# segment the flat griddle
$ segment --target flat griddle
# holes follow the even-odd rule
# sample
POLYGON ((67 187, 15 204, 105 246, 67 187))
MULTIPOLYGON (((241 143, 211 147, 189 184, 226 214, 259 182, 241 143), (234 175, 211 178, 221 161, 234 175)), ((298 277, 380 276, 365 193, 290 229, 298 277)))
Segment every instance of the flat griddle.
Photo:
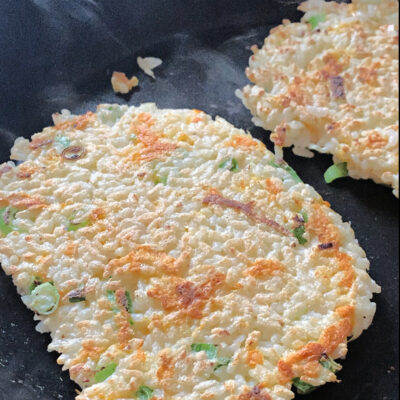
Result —
MULTIPOLYGON (((103 102, 136 105, 145 102, 156 102, 158 107, 185 108, 198 108, 214 116, 220 115, 238 127, 248 130, 272 149, 266 132, 252 125, 250 115, 233 92, 247 83, 244 73, 252 44, 261 45, 270 28, 285 18, 298 21, 300 15, 296 10, 296 2, 280 0, 66 0, 1 0, 0 5, 0 162, 7 161, 12 142, 19 136, 29 137, 51 123, 51 114, 64 108, 70 109, 73 113, 84 113, 103 102), (139 75, 140 85, 130 96, 114 95, 110 85, 110 78, 113 70, 139 75), (138 70, 135 58, 139 56, 159 56, 164 64, 155 71, 158 78, 154 81, 138 70)), ((323 173, 331 163, 331 156, 318 154, 312 159, 297 158, 287 149, 284 156, 306 183, 311 184, 353 227, 371 262, 371 275, 382 286, 383 292, 375 297, 377 313, 372 326, 356 342, 349 344, 349 354, 339 375, 341 385, 329 384, 303 399, 346 400, 398 400, 398 276, 398 202, 388 189, 369 181, 339 180, 328 186, 323 182, 323 173)), ((33 400, 74 399, 76 387, 56 363, 57 354, 45 352, 51 337, 36 332, 32 312, 25 308, 10 279, 0 271, 0 400, 33 400)))

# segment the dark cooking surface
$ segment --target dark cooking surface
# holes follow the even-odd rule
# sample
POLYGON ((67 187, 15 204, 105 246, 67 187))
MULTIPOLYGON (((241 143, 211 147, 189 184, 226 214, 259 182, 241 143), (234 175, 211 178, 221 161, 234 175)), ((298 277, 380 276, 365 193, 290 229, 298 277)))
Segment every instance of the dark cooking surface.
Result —
MULTIPOLYGON (((142 102, 155 101, 159 107, 176 107, 199 108, 213 115, 220 115, 238 127, 247 129, 270 146, 263 131, 252 127, 249 114, 234 95, 234 90, 247 82, 243 73, 249 54, 247 46, 261 43, 269 28, 285 17, 298 18, 294 5, 283 5, 271 0, 191 0, 121 0, 117 1, 73 0, 66 1, 44 0, 2 0, 0 4, 0 162, 8 159, 9 149, 15 137, 22 135, 27 137, 51 123, 50 114, 65 107, 76 113, 83 113, 102 102, 138 105, 142 102), (113 69, 138 74, 141 86, 128 96, 117 96, 112 92, 109 80, 113 69), (139 56, 159 56, 165 63, 155 71, 157 78, 155 82, 137 70, 135 59, 139 56)), ((383 293, 375 297, 377 312, 373 325, 355 342, 350 344, 349 354, 339 378, 343 381, 340 385, 329 384, 303 399, 346 400, 398 400, 398 202, 388 189, 366 181, 341 180, 329 186, 323 182, 322 173, 331 163, 331 157, 318 155, 312 160, 294 157, 287 151, 287 159, 305 181, 313 185, 347 221, 351 221, 357 237, 370 258, 372 276, 383 287, 383 293)), ((45 352, 50 337, 34 331, 33 315, 22 303, 10 279, 0 271, 0 400, 73 400, 76 387, 56 363, 56 354, 45 352)))

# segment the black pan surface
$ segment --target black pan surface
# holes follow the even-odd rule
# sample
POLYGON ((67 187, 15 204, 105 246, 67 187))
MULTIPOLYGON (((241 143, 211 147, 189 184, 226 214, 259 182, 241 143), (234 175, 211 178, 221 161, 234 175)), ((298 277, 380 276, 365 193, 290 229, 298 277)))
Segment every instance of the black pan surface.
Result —
MULTIPOLYGON (((272 148, 265 132, 252 126, 249 113, 234 95, 234 90, 246 84, 244 72, 250 54, 249 45, 260 45, 270 29, 285 17, 294 20, 300 17, 294 2, 273 0, 63 0, 1 0, 0 5, 0 162, 8 160, 10 147, 17 136, 28 137, 51 123, 51 114, 65 107, 75 113, 83 113, 103 102, 138 105, 143 102, 156 102, 159 107, 198 108, 212 115, 220 115, 237 126, 248 130, 272 148), (131 95, 123 96, 114 94, 109 84, 113 69, 139 75, 140 85, 131 95), (157 80, 153 81, 138 70, 135 59, 139 56, 159 56, 165 63, 156 70, 157 80)), ((389 189, 368 181, 340 180, 328 186, 323 182, 322 174, 331 163, 331 156, 316 155, 313 160, 296 157, 286 150, 286 158, 304 180, 315 187, 353 227, 371 262, 371 274, 382 287, 382 294, 375 296, 377 312, 373 325, 356 341, 349 346, 349 354, 339 375, 340 385, 330 384, 303 398, 311 400, 398 400, 398 394, 398 221, 398 203, 389 189)), ((35 331, 32 313, 23 305, 10 279, 0 272, 0 400, 73 400, 77 388, 56 363, 57 354, 45 352, 50 338, 35 331)))

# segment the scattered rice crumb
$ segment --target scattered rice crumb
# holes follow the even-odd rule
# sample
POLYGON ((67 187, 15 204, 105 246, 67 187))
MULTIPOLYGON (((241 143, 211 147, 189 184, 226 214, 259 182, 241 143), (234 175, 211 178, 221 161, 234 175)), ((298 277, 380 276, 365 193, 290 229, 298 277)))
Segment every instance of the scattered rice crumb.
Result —
POLYGON ((162 64, 162 60, 158 58, 153 57, 149 57, 141 58, 143 57, 138 57, 137 59, 137 63, 140 68, 148 75, 155 79, 155 75, 154 74, 153 69, 161 65, 162 64))
POLYGON ((119 93, 126 94, 130 92, 133 88, 138 86, 139 82, 138 78, 135 76, 131 77, 133 78, 128 79, 125 73, 114 71, 111 80, 112 87, 115 93, 119 93))

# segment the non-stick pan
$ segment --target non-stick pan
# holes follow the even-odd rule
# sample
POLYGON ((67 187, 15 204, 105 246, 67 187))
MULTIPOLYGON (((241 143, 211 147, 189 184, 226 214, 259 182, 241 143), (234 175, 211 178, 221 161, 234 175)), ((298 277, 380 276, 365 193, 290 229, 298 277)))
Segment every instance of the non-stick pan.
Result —
MULTIPOLYGON (((184 107, 201 109, 212 115, 220 115, 237 126, 248 130, 272 148, 265 132, 252 126, 250 115, 233 92, 247 83, 244 74, 252 43, 260 45, 270 29, 284 18, 299 19, 295 2, 269 0, 0 0, 0 162, 8 160, 10 147, 17 136, 28 137, 51 123, 50 114, 66 107, 75 113, 83 113, 103 102, 138 105, 143 102, 156 102, 159 107, 184 107), (123 96, 114 94, 109 84, 113 69, 139 75, 140 87, 131 95, 123 96), (159 56, 164 64, 155 71, 157 76, 155 82, 138 71, 135 57, 139 56, 159 56)), ((369 181, 340 180, 328 186, 323 181, 323 172, 331 163, 331 156, 316 155, 313 159, 294 157, 288 150, 285 156, 304 181, 314 186, 344 219, 351 222, 362 247, 366 250, 371 262, 371 275, 382 287, 382 294, 376 296, 377 312, 372 326, 356 342, 349 344, 349 353, 339 377, 341 384, 329 384, 303 399, 346 400, 398 400, 398 204, 390 189, 376 185, 369 181)), ((56 363, 57 354, 45 352, 50 338, 35 331, 32 312, 23 305, 9 277, 0 272, 0 400, 73 400, 77 388, 56 363)))

